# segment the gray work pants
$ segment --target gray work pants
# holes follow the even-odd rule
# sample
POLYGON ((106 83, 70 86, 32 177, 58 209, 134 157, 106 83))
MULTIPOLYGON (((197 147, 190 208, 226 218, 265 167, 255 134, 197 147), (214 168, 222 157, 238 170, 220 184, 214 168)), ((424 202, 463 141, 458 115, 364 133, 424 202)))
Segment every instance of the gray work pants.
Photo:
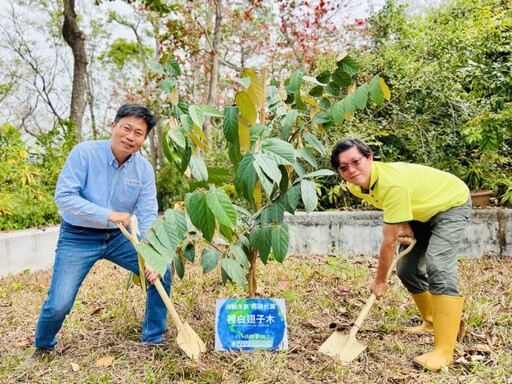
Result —
POLYGON ((441 295, 460 296, 458 288, 458 251, 471 214, 471 198, 466 203, 439 213, 434 216, 427 222, 412 221, 410 224, 417 241, 411 252, 400 260, 397 265, 397 275, 411 294, 415 294, 428 291, 432 294, 441 295))

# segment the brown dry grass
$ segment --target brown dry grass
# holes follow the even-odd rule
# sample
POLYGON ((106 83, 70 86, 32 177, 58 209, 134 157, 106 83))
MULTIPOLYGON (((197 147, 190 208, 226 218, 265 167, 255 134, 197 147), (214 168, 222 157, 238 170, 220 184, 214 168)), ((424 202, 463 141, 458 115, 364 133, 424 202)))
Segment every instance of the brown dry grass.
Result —
POLYGON ((290 350, 278 353, 264 352, 214 352, 215 298, 242 297, 246 294, 238 287, 220 285, 216 274, 201 275, 197 267, 188 266, 186 278, 176 283, 172 294, 178 311, 207 343, 208 350, 199 363, 191 362, 174 344, 175 331, 169 319, 169 349, 152 349, 138 343, 144 308, 144 298, 139 288, 125 289, 126 272, 106 262, 98 263, 86 280, 59 337, 60 344, 50 360, 29 370, 22 369, 21 364, 31 350, 30 343, 40 307, 45 297, 50 277, 50 271, 31 273, 0 279, 0 383, 333 383, 512 383, 512 349, 511 259, 488 256, 460 262, 461 288, 467 299, 464 318, 465 328, 457 345, 454 366, 445 372, 438 373, 424 372, 413 367, 411 358, 431 348, 432 336, 405 335, 398 332, 401 327, 418 322, 419 318, 410 299, 395 277, 386 297, 373 308, 357 337, 369 347, 353 363, 341 363, 317 352, 319 347, 336 328, 346 334, 368 296, 368 284, 374 272, 374 261, 361 256, 312 256, 297 255, 288 257, 283 265, 271 262, 266 268, 260 267, 258 293, 264 297, 284 298, 286 302, 290 350), (95 366, 99 359, 108 356, 114 357, 112 364, 101 367, 95 366))

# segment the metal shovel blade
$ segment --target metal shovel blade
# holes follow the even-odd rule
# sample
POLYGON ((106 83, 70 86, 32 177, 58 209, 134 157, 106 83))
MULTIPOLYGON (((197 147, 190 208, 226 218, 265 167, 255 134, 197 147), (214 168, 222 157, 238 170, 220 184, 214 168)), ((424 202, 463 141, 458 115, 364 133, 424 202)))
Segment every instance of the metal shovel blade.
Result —
POLYGON ((319 347, 319 352, 339 358, 342 362, 350 362, 357 358, 366 348, 367 346, 356 339, 355 337, 351 338, 347 335, 345 335, 340 332, 335 332, 319 347))
POLYGON ((201 353, 206 352, 206 347, 204 343, 194 330, 190 326, 188 323, 183 323, 183 328, 178 333, 176 340, 178 347, 190 358, 197 360, 199 360, 201 353))

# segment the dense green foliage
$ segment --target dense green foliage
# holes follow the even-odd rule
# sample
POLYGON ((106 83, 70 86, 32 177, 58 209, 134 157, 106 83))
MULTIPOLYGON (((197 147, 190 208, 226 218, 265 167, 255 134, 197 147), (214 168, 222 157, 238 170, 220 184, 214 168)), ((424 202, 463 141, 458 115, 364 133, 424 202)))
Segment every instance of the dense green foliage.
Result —
POLYGON ((70 150, 76 142, 73 125, 64 122, 47 133, 38 136, 35 144, 31 145, 23 139, 19 131, 8 125, 4 125, 0 130, 0 230, 21 229, 43 225, 54 224, 60 221, 53 197, 54 192, 59 173, 70 150))
POLYGON ((359 116, 348 129, 376 144, 378 155, 387 161, 411 161, 433 166, 453 173, 464 179, 471 189, 489 188, 494 190, 503 204, 512 204, 512 11, 510 2, 499 0, 453 0, 423 15, 413 16, 406 14, 404 7, 392 0, 376 15, 370 19, 371 42, 368 53, 364 55, 365 68, 381 73, 392 90, 393 96, 390 105, 372 115, 359 116))

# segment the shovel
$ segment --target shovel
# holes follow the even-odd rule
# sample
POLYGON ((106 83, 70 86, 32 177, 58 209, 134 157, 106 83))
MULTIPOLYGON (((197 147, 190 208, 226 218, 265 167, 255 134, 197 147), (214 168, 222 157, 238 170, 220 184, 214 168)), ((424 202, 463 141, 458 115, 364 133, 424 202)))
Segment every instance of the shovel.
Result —
MULTIPOLYGON (((159 279, 152 281, 170 313, 178 332, 176 340, 178 346, 189 358, 199 360, 200 354, 207 351, 205 344, 187 322, 183 323, 175 309, 173 304, 159 279)), ((131 229, 131 235, 122 224, 118 223, 118 226, 123 233, 132 243, 135 247, 139 242, 136 234, 138 231, 138 227, 136 222, 133 218, 130 225, 131 229)), ((141 271, 141 281, 145 279, 141 271)))
MULTIPOLYGON (((366 318, 376 299, 375 293, 372 293, 356 320, 348 335, 344 335, 340 332, 335 332, 319 347, 319 352, 329 355, 337 357, 344 362, 351 362, 365 350, 367 346, 356 339, 356 335, 362 324, 366 318)), ((387 278, 388 280, 399 259, 409 253, 417 241, 411 238, 407 238, 410 242, 409 246, 395 257, 387 273, 387 278)))

